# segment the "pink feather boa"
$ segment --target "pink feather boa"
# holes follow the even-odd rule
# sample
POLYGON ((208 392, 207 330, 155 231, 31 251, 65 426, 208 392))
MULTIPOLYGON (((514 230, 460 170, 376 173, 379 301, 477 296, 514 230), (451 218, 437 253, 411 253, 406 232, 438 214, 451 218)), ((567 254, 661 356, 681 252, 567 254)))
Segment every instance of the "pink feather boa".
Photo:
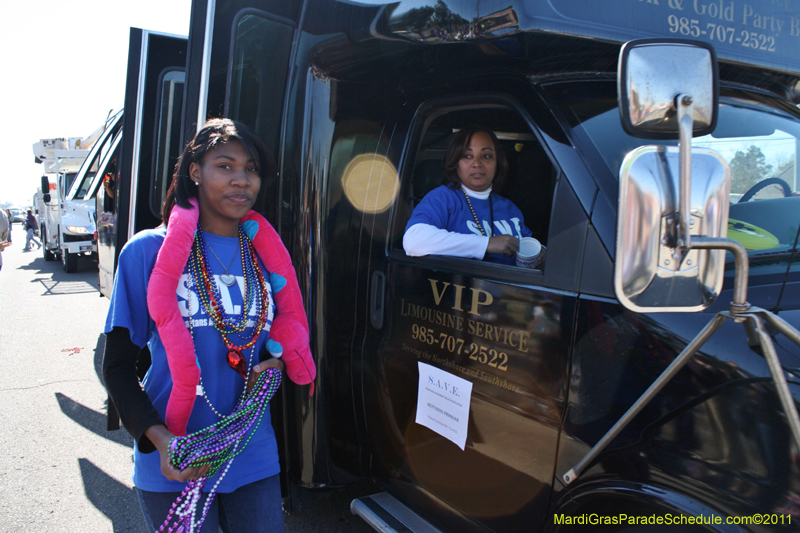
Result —
MULTIPOLYGON (((200 377, 200 370, 197 365, 193 340, 179 312, 176 290, 193 245, 199 214, 196 200, 192 199, 193 209, 185 209, 175 204, 170 216, 165 239, 161 247, 149 281, 147 297, 148 310, 155 322, 166 353, 173 384, 166 410, 165 423, 173 434, 183 436, 196 398, 196 390, 200 377)), ((250 211, 241 221, 259 257, 271 276, 278 275, 285 280, 286 286, 276 289, 273 282, 273 295, 277 311, 270 332, 270 339, 282 345, 287 374, 292 381, 300 385, 311 384, 312 395, 316 370, 309 346, 309 328, 295 271, 288 253, 274 228, 258 213, 250 211)))

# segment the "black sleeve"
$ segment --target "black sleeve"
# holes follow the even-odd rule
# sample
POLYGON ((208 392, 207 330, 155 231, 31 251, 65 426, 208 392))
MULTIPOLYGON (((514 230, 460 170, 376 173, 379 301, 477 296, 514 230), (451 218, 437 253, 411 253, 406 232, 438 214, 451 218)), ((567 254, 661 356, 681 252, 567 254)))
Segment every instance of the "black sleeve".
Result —
POLYGON ((143 433, 151 426, 164 424, 141 385, 137 372, 137 363, 147 348, 142 349, 132 342, 127 328, 115 327, 106 337, 102 368, 104 383, 110 399, 124 426, 138 443, 139 450, 145 454, 155 451, 154 445, 143 433))

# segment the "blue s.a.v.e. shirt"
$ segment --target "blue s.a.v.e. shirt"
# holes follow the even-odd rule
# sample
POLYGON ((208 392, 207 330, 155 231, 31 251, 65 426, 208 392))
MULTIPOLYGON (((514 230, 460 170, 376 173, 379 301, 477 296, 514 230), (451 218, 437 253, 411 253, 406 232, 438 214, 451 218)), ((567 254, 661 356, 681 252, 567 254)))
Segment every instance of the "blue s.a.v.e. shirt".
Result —
MULTIPOLYGON (((153 363, 143 381, 144 389, 160 416, 164 418, 172 383, 165 350, 154 322, 148 312, 146 298, 149 278, 165 236, 165 227, 139 232, 126 245, 121 252, 105 329, 106 334, 116 327, 127 328, 133 342, 140 347, 149 346, 153 363)), ((185 268, 176 292, 179 309, 187 325, 190 323, 205 396, 197 396, 187 427, 188 434, 217 423, 221 419, 214 411, 223 415, 230 414, 244 389, 244 379, 227 364, 227 350, 222 339, 202 305, 185 268)), ((280 471, 277 446, 268 409, 257 430, 243 451, 238 455, 218 488, 218 492, 231 492, 241 486, 275 475, 280 471)), ((233 259, 234 255, 241 257, 238 239, 204 233, 207 244, 223 262, 233 260, 228 272, 236 277, 236 282, 229 288, 219 280, 219 274, 224 272, 224 268, 211 253, 207 254, 209 265, 220 295, 223 308, 228 315, 241 315, 244 284, 241 259, 233 259)), ((135 445, 133 480, 135 486, 145 491, 162 492, 180 492, 185 484, 166 479, 161 472, 159 453, 142 453, 135 445)), ((243 352, 251 367, 256 364, 267 340, 275 311, 270 287, 266 325, 254 347, 243 352)), ((235 334, 229 337, 234 344, 243 345, 251 338, 257 316, 254 308, 249 311, 247 328, 241 335, 235 334)), ((259 263, 268 283, 269 275, 259 263)), ((213 486, 213 477, 206 490, 213 486)))

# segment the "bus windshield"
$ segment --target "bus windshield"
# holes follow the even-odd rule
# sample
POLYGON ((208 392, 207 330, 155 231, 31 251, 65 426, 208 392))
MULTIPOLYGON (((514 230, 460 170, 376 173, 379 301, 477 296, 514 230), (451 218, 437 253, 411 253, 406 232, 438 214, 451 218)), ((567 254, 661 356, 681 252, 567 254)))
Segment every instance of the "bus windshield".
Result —
MULTIPOLYGON (((693 146, 711 149, 719 153, 731 169, 730 218, 727 235, 743 244, 751 256, 791 251, 795 248, 800 220, 800 178, 797 165, 797 155, 800 150, 800 117, 781 104, 773 105, 763 96, 749 99, 743 91, 721 92, 718 123, 714 133, 693 139, 693 146)), ((592 84, 593 90, 600 84, 604 98, 590 98, 589 93, 597 95, 597 91, 587 91, 587 84, 568 83, 551 86, 558 105, 572 128, 581 147, 589 152, 588 157, 602 168, 595 170, 606 175, 618 176, 622 162, 627 153, 641 145, 650 144, 678 145, 677 141, 652 141, 631 137, 622 128, 617 103, 615 83, 592 84)))

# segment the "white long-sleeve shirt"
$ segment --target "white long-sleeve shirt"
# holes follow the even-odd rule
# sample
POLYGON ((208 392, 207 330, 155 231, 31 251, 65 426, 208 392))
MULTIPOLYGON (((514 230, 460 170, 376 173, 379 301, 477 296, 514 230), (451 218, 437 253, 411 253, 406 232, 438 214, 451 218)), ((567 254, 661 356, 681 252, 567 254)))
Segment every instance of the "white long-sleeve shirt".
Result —
MULTIPOLYGON (((415 257, 430 255, 442 255, 475 259, 483 259, 487 250, 490 237, 472 234, 465 234, 449 231, 429 224, 419 223, 413 225, 404 233, 403 246, 407 255, 415 257)), ((488 199, 491 193, 491 187, 481 192, 476 192, 462 186, 463 190, 472 198, 484 200, 488 199)))

